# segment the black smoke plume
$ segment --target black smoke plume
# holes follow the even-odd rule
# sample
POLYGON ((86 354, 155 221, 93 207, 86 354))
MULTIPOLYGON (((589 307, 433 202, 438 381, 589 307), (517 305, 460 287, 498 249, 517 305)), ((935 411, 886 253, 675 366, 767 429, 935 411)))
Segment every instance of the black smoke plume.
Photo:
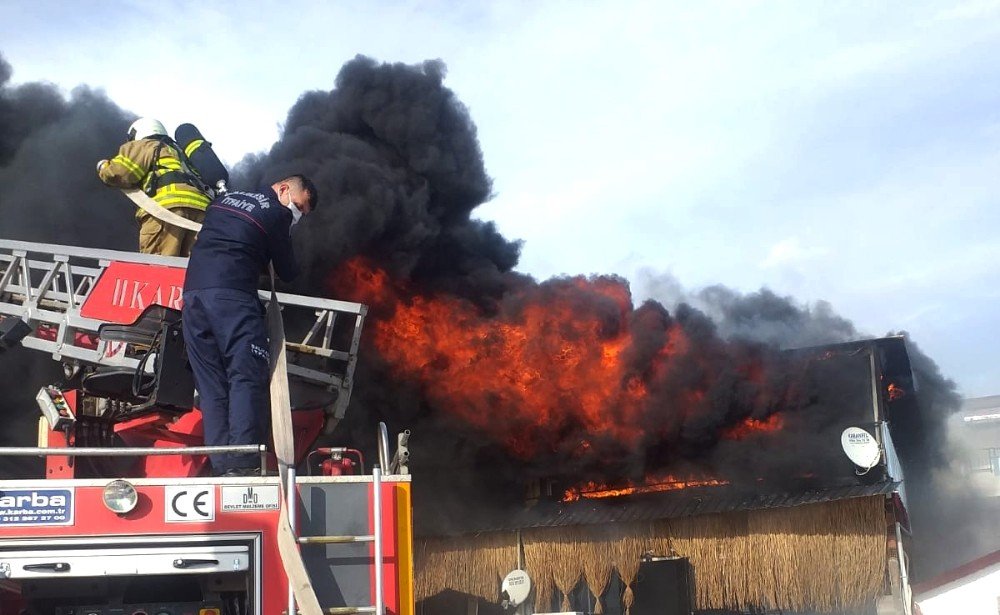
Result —
MULTIPOLYGON (((635 341, 626 351, 635 376, 640 378, 671 327, 683 329, 697 348, 654 384, 659 390, 645 411, 651 420, 665 425, 660 440, 630 452, 609 441, 604 443, 568 418, 555 427, 566 446, 536 457, 528 473, 553 472, 569 475, 593 471, 595 459, 622 458, 611 471, 639 478, 648 465, 700 454, 719 440, 721 427, 745 418, 765 418, 776 409, 776 400, 757 400, 733 368, 741 355, 760 354, 763 360, 780 361, 754 344, 723 344, 706 316, 685 306, 670 315, 655 303, 624 312, 608 297, 576 288, 574 280, 550 280, 540 284, 511 270, 517 261, 519 245, 500 236, 492 224, 473 219, 470 213, 490 196, 490 185, 472 121, 455 94, 443 86, 444 66, 437 61, 415 66, 379 63, 359 56, 341 69, 333 91, 305 93, 291 110, 280 139, 266 155, 247 158, 236 170, 237 183, 265 185, 294 171, 303 171, 317 183, 323 204, 300 232, 310 264, 307 277, 294 285, 297 291, 315 293, 348 257, 360 256, 426 295, 446 295, 470 301, 476 308, 475 322, 522 319, 526 304, 551 301, 569 293, 579 315, 595 315, 609 335, 626 327, 636 330, 635 341), (706 396, 704 414, 679 421, 671 392, 703 387, 712 378, 719 381, 706 396), (594 443, 593 452, 578 460, 575 445, 586 437, 594 443)), ((451 450, 449 466, 496 467, 495 477, 501 482, 525 470, 506 461, 499 433, 516 431, 503 404, 483 412, 496 412, 496 427, 472 433, 462 422, 449 417, 426 384, 401 382, 384 363, 370 356, 359 369, 351 419, 343 428, 361 431, 381 419, 400 429, 416 418, 435 425, 421 430, 429 451, 451 450), (468 438, 452 438, 457 431, 468 438)), ((596 279, 595 284, 625 285, 622 280, 596 279)), ((510 489, 489 489, 494 493, 509 493, 510 489)))
MULTIPOLYGON (((137 229, 131 220, 132 208, 100 183, 94 170, 97 161, 113 155, 124 138, 126 127, 135 118, 119 108, 102 93, 83 86, 75 89, 67 98, 52 84, 32 83, 15 86, 9 83, 14 70, 0 55, 0 238, 24 241, 129 250, 137 245, 137 229)), ((39 353, 17 348, 0 354, 0 372, 4 385, 0 400, 0 413, 4 418, 4 427, 0 432, 0 446, 34 446, 38 413, 33 397, 40 386, 60 380, 61 370, 57 363, 39 353)), ((0 478, 21 475, 27 468, 38 469, 36 461, 0 460, 0 478)))
POLYGON ((396 276, 412 280, 426 288, 459 294, 479 300, 484 293, 496 297, 509 285, 504 278, 518 262, 520 244, 503 238, 492 223, 471 219, 471 211, 491 196, 491 179, 487 176, 475 129, 466 108, 443 83, 445 68, 441 61, 428 61, 418 66, 382 64, 360 56, 344 65, 337 78, 335 90, 304 93, 290 111, 281 138, 265 156, 249 157, 236 170, 237 182, 250 186, 268 184, 292 172, 302 171, 317 183, 323 204, 315 217, 301 229, 304 246, 301 252, 309 261, 308 273, 295 287, 312 291, 323 285, 332 265, 354 255, 370 256, 396 276))
POLYGON ((0 218, 5 238, 37 242, 70 244, 95 248, 134 249, 137 243, 137 230, 131 219, 133 207, 100 183, 95 172, 96 161, 114 156, 125 135, 125 130, 134 117, 119 108, 101 92, 82 86, 73 90, 67 100, 54 85, 39 83, 12 86, 7 83, 12 73, 8 64, 0 56, 0 218))

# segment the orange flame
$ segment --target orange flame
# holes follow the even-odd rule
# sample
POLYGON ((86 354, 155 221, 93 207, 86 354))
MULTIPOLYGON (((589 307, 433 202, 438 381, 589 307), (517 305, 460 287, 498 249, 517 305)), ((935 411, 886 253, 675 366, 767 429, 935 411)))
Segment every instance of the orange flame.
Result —
POLYGON ((893 383, 890 383, 887 388, 888 395, 890 401, 895 401, 905 396, 906 395, 906 391, 900 387, 893 383))
MULTIPOLYGON (((667 427, 649 423, 649 384, 669 381, 676 357, 688 355, 689 364, 704 365, 705 382, 676 391, 671 400, 679 420, 696 413, 705 405, 712 370, 694 354, 691 342, 679 324, 653 311, 635 311, 626 281, 614 277, 572 278, 511 289, 490 313, 459 296, 415 294, 359 257, 341 267, 332 281, 341 296, 353 296, 373 306, 368 335, 395 374, 417 384, 433 406, 462 419, 473 428, 495 434, 513 454, 526 459, 546 450, 567 449, 566 429, 629 447, 667 427), (650 318, 657 335, 653 341, 632 331, 637 318, 650 318), (642 362, 629 357, 642 349, 642 362)), ((748 420, 731 435, 781 429, 780 417, 760 421, 748 420)), ((760 383, 765 378, 761 368, 750 360, 737 368, 747 382, 760 383)))
POLYGON ((579 486, 568 489, 564 494, 562 501, 571 502, 584 498, 589 499, 601 499, 636 494, 665 492, 695 487, 722 486, 729 484, 729 481, 711 478, 704 479, 690 478, 686 480, 680 480, 671 475, 655 477, 647 477, 642 485, 637 485, 628 480, 627 484, 615 486, 591 481, 579 486))
POLYGON ((750 418, 745 419, 743 422, 728 429, 722 434, 725 439, 738 440, 743 439, 755 433, 765 433, 778 431, 782 429, 784 425, 784 420, 780 413, 776 413, 765 419, 761 420, 750 418))

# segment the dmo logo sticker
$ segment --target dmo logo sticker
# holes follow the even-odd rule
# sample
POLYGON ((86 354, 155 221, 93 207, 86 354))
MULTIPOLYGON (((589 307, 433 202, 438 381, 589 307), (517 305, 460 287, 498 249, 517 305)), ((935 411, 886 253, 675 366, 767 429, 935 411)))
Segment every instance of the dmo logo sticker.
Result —
POLYGON ((12 490, 0 490, 0 527, 9 526, 29 526, 72 525, 74 521, 74 491, 70 489, 14 489, 12 490))

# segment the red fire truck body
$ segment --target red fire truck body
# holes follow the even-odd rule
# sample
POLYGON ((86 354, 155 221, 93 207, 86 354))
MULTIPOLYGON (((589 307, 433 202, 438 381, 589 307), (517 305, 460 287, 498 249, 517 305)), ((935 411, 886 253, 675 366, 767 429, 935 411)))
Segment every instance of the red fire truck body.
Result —
MULTIPOLYGON (((286 343, 296 460, 305 477, 289 471, 285 492, 278 476, 226 478, 208 476, 207 454, 222 451, 202 446, 201 422, 184 358, 179 325, 185 259, 0 240, 0 349, 15 344, 47 353, 65 365, 66 381, 41 388, 36 399, 40 410, 38 447, 0 449, 0 455, 45 457, 45 478, 0 481, 0 615, 273 615, 290 612, 290 584, 279 550, 281 508, 285 507, 311 583, 321 606, 329 613, 413 613, 411 510, 404 434, 393 456, 383 426, 377 443, 379 460, 366 474, 360 452, 345 447, 313 449, 318 434, 344 416, 350 396, 365 305, 279 293, 286 332, 303 336, 301 343, 286 343)), ((252 447, 273 472, 276 463, 265 447, 252 447)))
MULTIPOLYGON (((32 601, 61 615, 107 615, 113 613, 160 615, 209 615, 226 613, 223 599, 236 593, 249 613, 276 614, 287 611, 288 587, 275 538, 278 520, 279 486, 277 477, 252 478, 130 479, 138 494, 138 506, 127 514, 115 514, 103 502, 102 493, 109 480, 21 480, 0 482, 0 498, 22 499, 15 507, 0 505, 7 514, 0 522, 0 613, 15 614, 32 601), (170 583, 169 591, 200 595, 193 601, 172 600, 155 586, 171 577, 189 577, 188 582, 170 583), (47 500, 60 496, 65 500, 56 506, 47 500), (67 606, 57 606, 59 598, 71 598, 67 606)), ((300 503, 298 509, 299 535, 371 535, 375 529, 371 510, 372 482, 368 476, 299 478, 300 503)), ((373 542, 350 544, 304 544, 301 549, 321 604, 342 606, 376 604, 373 542)), ((383 600, 386 612, 407 615, 413 612, 409 477, 390 477, 381 483, 383 600)))

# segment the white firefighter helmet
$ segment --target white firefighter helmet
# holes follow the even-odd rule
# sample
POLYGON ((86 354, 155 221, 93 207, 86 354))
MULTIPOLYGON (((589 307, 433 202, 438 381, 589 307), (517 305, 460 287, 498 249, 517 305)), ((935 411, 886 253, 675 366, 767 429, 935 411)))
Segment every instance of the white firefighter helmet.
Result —
POLYGON ((129 141, 157 136, 169 136, 161 122, 155 119, 149 118, 140 118, 133 122, 127 132, 129 141))

